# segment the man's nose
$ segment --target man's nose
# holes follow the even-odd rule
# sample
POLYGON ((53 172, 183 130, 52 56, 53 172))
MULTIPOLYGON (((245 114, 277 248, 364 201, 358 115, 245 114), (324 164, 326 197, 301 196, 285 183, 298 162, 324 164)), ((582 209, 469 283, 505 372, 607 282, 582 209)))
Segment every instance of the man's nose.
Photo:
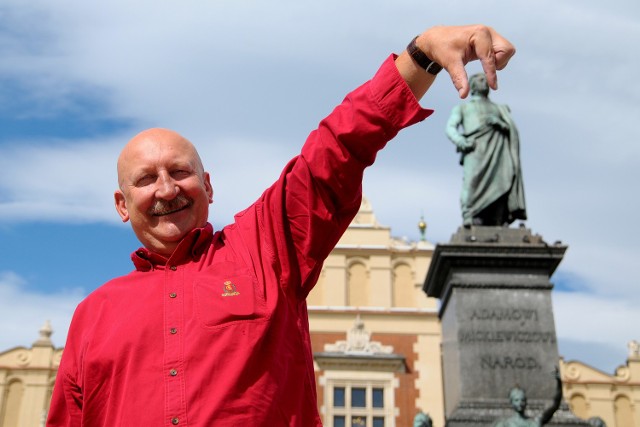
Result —
POLYGON ((156 191, 156 197, 162 199, 171 200, 177 196, 180 190, 175 181, 168 172, 161 172, 158 177, 158 185, 156 191))

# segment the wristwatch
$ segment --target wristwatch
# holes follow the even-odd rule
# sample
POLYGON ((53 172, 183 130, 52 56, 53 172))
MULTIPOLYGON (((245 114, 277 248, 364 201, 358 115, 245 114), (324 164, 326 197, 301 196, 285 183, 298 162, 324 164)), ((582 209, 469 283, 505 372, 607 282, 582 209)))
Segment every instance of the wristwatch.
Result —
POLYGON ((416 44, 416 40, 418 36, 415 36, 411 41, 407 47, 407 51, 409 54, 416 62, 419 66, 425 69, 425 71, 433 75, 437 75, 441 71, 443 67, 439 64, 428 57, 416 44))

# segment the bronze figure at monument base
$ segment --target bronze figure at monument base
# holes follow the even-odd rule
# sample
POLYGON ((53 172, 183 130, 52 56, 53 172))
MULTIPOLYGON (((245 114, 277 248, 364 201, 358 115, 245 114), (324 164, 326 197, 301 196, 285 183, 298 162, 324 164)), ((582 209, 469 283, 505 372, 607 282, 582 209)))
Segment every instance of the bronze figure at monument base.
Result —
POLYGON ((562 398, 562 383, 560 377, 560 373, 556 367, 554 374, 556 385, 556 389, 553 398, 552 404, 542 412, 539 416, 531 417, 526 413, 527 405, 527 400, 525 391, 518 387, 514 387, 509 394, 509 399, 513 410, 513 414, 496 422, 493 427, 541 427, 547 424, 560 406, 562 398))

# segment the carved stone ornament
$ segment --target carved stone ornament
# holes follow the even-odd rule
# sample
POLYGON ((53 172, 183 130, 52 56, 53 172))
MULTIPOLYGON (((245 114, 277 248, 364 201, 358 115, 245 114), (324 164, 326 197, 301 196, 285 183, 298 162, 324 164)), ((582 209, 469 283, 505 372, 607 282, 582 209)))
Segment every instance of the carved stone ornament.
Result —
POLYGON ((628 351, 629 349, 628 358, 631 359, 636 360, 640 359, 640 344, 637 340, 633 340, 628 343, 628 351))
POLYGON ((340 340, 332 344, 325 344, 324 351, 326 352, 352 354, 393 354, 393 347, 383 345, 379 342, 375 341, 371 341, 371 333, 365 330, 364 323, 358 314, 354 322, 354 325, 351 330, 347 332, 347 341, 340 340))

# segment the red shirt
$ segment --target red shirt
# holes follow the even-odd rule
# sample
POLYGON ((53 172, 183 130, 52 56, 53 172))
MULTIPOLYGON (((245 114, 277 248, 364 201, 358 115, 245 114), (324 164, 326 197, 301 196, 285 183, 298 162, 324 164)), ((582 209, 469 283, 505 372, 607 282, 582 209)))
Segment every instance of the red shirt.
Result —
POLYGON ((431 111, 422 109, 396 69, 393 56, 388 58, 373 79, 354 91, 310 135, 299 156, 289 162, 279 179, 250 208, 236 215, 234 223, 214 233, 211 225, 190 232, 168 260, 143 248, 131 254, 136 270, 99 287, 78 305, 72 321, 54 389, 47 425, 52 426, 320 426, 305 297, 314 285, 324 261, 360 207, 363 170, 374 162, 376 153, 403 128, 426 118, 431 111))

